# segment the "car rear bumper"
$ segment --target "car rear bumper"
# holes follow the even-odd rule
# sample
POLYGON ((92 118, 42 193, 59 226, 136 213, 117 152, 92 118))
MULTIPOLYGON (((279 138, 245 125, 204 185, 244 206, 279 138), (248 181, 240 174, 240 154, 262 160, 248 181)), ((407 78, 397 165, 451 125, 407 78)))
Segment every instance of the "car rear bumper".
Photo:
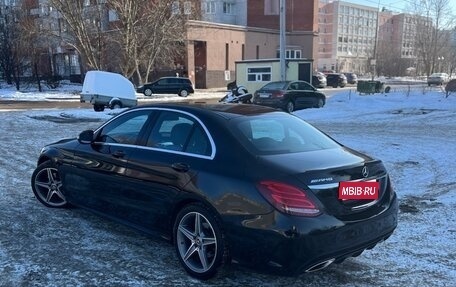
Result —
POLYGON ((284 109, 286 105, 286 101, 282 100, 272 99, 274 100, 268 99, 254 98, 253 103, 253 104, 271 107, 273 108, 284 109))
POLYGON ((228 236, 231 246, 237 246, 231 249, 233 257, 249 265, 261 266, 289 273, 299 273, 316 269, 332 262, 339 263, 347 258, 360 255, 364 250, 373 248, 376 244, 385 240, 392 234, 397 225, 398 204, 396 195, 389 207, 380 214, 361 221, 350 223, 345 223, 329 215, 323 215, 313 218, 308 218, 288 216, 277 212, 263 216, 259 216, 251 220, 243 220, 241 226, 237 226, 228 236))

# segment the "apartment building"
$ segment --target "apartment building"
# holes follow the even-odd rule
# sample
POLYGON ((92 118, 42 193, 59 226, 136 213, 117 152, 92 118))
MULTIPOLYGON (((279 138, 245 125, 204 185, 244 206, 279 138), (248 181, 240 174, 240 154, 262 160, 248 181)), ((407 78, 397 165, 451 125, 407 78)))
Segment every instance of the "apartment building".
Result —
POLYGON ((247 26, 247 0, 201 0, 202 14, 202 20, 208 22, 226 24, 242 26, 247 26))
POLYGON ((392 73, 399 74, 406 71, 410 74, 414 74, 424 72, 425 68, 422 63, 420 63, 416 45, 416 40, 419 32, 423 33, 423 27, 432 27, 433 24, 431 19, 421 16, 404 13, 395 13, 388 11, 381 11, 379 21, 379 30, 378 45, 379 49, 378 58, 381 65, 381 61, 389 62, 389 64, 394 63, 395 72, 393 69, 392 73))
MULTIPOLYGON (((202 11, 198 20, 189 20, 187 38, 185 40, 187 53, 180 65, 198 88, 224 87, 229 82, 234 80, 235 70, 235 62, 240 60, 263 59, 279 58, 279 0, 202 0, 190 1, 178 0, 172 9, 181 6, 185 10, 188 5, 193 5, 202 11)), ((81 75, 81 59, 73 47, 65 44, 71 37, 65 22, 53 7, 49 6, 48 0, 22 0, 31 17, 35 17, 37 25, 50 30, 57 37, 49 38, 48 46, 43 53, 44 57, 48 57, 51 73, 65 77, 75 79, 81 75)), ((317 18, 318 0, 286 0, 286 36, 286 58, 301 58, 314 59, 317 55, 317 37, 318 23, 317 18)), ((106 9, 102 15, 97 21, 102 30, 109 31, 111 23, 117 19, 115 14, 106 5, 107 1, 84 0, 83 4, 90 10, 93 5, 104 5, 106 9)), ((92 17, 89 21, 95 21, 92 17)))
MULTIPOLYGON (((187 64, 189 75, 195 83, 197 88, 219 87, 225 86, 227 82, 234 80, 235 70, 235 62, 241 60, 264 59, 273 59, 279 57, 279 0, 224 0, 212 1, 204 0, 202 4, 202 21, 189 21, 187 52, 187 64)), ((286 58, 301 58, 314 59, 317 51, 317 30, 318 23, 316 17, 318 6, 318 0, 286 0, 286 39, 286 58)))
POLYGON ((318 16, 319 29, 318 58, 316 66, 318 70, 322 71, 327 70, 333 70, 339 72, 355 72, 359 74, 368 74, 371 70, 371 64, 374 64, 376 44, 379 12, 377 8, 340 1, 321 0, 319 5, 318 16))

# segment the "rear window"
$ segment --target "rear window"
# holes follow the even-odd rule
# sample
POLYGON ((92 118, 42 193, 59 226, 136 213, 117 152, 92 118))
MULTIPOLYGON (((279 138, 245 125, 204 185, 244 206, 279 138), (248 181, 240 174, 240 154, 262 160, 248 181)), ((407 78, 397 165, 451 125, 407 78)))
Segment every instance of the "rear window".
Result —
POLYGON ((234 132, 244 146, 254 154, 263 155, 293 153, 322 150, 340 147, 337 143, 314 127, 295 116, 284 113, 272 113, 267 115, 243 117, 234 123, 234 132))
POLYGON ((189 79, 185 78, 180 78, 179 80, 181 84, 191 84, 189 79))
POLYGON ((267 84, 261 89, 270 90, 284 90, 286 87, 288 83, 289 82, 272 82, 267 84))

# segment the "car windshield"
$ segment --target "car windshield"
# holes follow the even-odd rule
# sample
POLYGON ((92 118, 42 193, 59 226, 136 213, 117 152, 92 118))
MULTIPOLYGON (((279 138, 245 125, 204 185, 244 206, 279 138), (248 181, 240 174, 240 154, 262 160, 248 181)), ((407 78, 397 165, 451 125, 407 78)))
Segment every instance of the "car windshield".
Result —
POLYGON ((443 77, 446 75, 443 73, 433 73, 433 75, 432 73, 430 77, 443 77))
POLYGON ((240 141, 252 154, 263 155, 294 153, 321 150, 340 147, 337 143, 327 136, 312 126, 296 116, 278 112, 265 115, 244 117, 236 119, 233 124, 235 135, 240 141))
POLYGON ((278 81, 280 82, 272 82, 267 84, 260 89, 267 90, 283 90, 285 89, 288 82, 283 82, 278 81))

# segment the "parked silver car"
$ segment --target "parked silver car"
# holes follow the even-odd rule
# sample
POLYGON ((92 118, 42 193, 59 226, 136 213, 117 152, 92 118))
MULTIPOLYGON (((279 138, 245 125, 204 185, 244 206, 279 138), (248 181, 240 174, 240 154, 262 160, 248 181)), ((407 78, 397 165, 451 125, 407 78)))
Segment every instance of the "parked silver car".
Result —
POLYGON ((449 79, 449 75, 445 73, 433 73, 428 77, 427 82, 428 86, 435 85, 442 85, 448 83, 449 79))

